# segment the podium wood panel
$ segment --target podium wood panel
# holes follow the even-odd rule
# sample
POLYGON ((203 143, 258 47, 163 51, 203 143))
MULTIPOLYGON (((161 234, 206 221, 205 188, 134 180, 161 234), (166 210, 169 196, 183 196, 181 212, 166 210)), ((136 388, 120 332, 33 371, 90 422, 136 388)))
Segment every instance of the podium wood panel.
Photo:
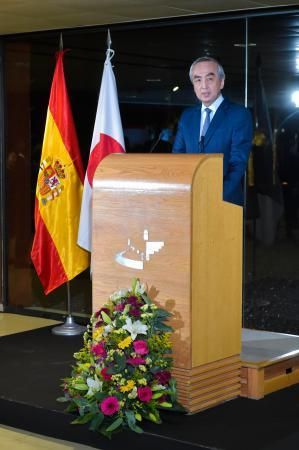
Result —
MULTIPOLYGON (((107 300, 110 294, 120 288, 129 287, 134 276, 148 285, 150 295, 157 304, 173 313, 171 323, 173 327, 174 371, 182 369, 188 371, 184 374, 192 380, 195 371, 210 364, 217 364, 223 360, 240 354, 241 340, 241 284, 242 262, 242 208, 222 201, 222 155, 191 155, 114 154, 105 158, 96 171, 93 189, 93 245, 92 260, 93 282, 93 310, 99 309, 107 300), (143 269, 126 267, 117 262, 116 255, 140 265, 142 252, 149 242, 160 243, 160 248, 142 262, 143 269)), ((219 396, 227 398, 238 391, 239 375, 233 388, 229 377, 219 396)))

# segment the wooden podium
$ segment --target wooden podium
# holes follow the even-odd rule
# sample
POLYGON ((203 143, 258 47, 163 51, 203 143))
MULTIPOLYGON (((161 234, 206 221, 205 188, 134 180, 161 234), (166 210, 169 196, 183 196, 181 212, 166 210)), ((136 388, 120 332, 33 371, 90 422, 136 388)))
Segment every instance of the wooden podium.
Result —
POLYGON ((172 313, 174 363, 173 374, 177 381, 180 401, 190 412, 198 411, 240 395, 241 308, 242 286, 242 207, 222 201, 222 155, 176 154, 114 154, 104 158, 96 172, 93 187, 93 250, 92 255, 93 311, 99 309, 116 289, 129 287, 133 277, 138 277, 140 281, 147 284, 151 298, 159 305, 172 313))

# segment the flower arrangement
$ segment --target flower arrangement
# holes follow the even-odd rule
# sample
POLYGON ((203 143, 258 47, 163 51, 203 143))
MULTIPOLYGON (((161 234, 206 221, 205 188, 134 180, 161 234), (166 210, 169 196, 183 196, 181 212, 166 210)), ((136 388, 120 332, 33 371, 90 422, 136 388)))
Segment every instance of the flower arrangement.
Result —
POLYGON ((139 433, 143 431, 139 424, 145 419, 161 424, 160 409, 182 410, 177 401, 176 383, 172 377, 170 371, 172 365, 170 335, 172 329, 164 323, 171 314, 165 310, 157 307, 148 296, 144 285, 141 285, 138 279, 134 279, 130 289, 121 289, 110 296, 108 303, 92 316, 84 336, 84 347, 74 355, 77 364, 73 367, 71 377, 63 380, 64 397, 60 397, 57 401, 70 402, 67 412, 77 412, 79 416, 71 423, 78 424, 90 423, 89 429, 98 431, 109 437, 115 432, 126 429, 139 433))

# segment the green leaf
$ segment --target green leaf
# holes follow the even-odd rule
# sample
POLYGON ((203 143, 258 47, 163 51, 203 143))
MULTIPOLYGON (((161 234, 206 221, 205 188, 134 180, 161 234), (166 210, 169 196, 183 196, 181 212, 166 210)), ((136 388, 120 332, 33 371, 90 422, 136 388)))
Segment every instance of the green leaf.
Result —
POLYGON ((137 433, 143 433, 143 430, 137 425, 136 424, 136 420, 134 412, 129 410, 130 411, 126 411, 125 413, 127 420, 128 425, 131 430, 137 433))
POLYGON ((71 412, 77 411, 77 406, 76 404, 72 402, 73 403, 70 403, 66 409, 63 411, 66 413, 73 413, 71 412))
POLYGON ((104 419, 104 414, 99 411, 96 415, 92 420, 90 425, 89 430, 94 431, 96 431, 102 423, 104 419))
POLYGON ((112 321, 110 317, 103 311, 101 311, 101 315, 103 320, 106 324, 110 324, 112 321))
POLYGON ((124 355, 120 355, 117 353, 115 353, 114 360, 117 366, 117 372, 121 372, 125 369, 126 365, 126 359, 124 355))
POLYGON ((169 381, 169 391, 170 397, 172 402, 176 401, 177 396, 177 392, 176 383, 175 379, 171 378, 169 381))
POLYGON ((72 387, 74 387, 74 389, 82 391, 87 390, 88 390, 88 386, 87 385, 82 383, 83 384, 76 384, 72 387))
POLYGON ((85 424, 91 420, 94 416, 94 414, 92 413, 88 413, 83 416, 78 418, 71 422, 71 424, 85 424))
POLYGON ((151 305, 152 303, 151 299, 150 299, 146 293, 142 293, 144 294, 141 294, 142 299, 144 300, 146 304, 151 305))
POLYGON ((108 432, 108 433, 113 431, 117 429, 121 424, 122 426, 123 421, 124 420, 120 417, 116 419, 110 426, 106 428, 106 432, 108 432))
POLYGON ((171 313, 170 313, 166 310, 159 308, 158 307, 155 311, 155 316, 161 318, 167 318, 171 316, 171 313))
POLYGON ((164 395, 164 391, 162 392, 158 392, 154 394, 153 394, 152 398, 155 399, 157 399, 163 396, 164 395))
POLYGON ((99 402, 101 402, 107 395, 106 393, 102 392, 97 392, 94 397, 95 397, 95 399, 99 402))
POLYGON ((136 422, 135 416, 133 411, 129 410, 125 412, 125 415, 127 419, 127 421, 129 425, 131 424, 135 424, 136 422))
POLYGON ((171 332, 172 331, 172 327, 169 326, 157 321, 154 321, 153 326, 154 330, 159 331, 167 332, 171 332))
POLYGON ((159 415, 157 411, 157 414, 149 413, 148 417, 149 419, 150 420, 155 423, 160 424, 161 422, 160 416, 159 415))
POLYGON ((159 407, 166 408, 172 408, 173 404, 172 406, 172 403, 166 402, 161 402, 159 405, 159 407))
POLYGON ((136 424, 132 425, 134 424, 128 424, 130 429, 135 432, 140 434, 143 433, 143 429, 137 425, 136 424))
POLYGON ((135 294, 136 287, 138 279, 134 277, 132 280, 132 292, 135 294))
POLYGON ((72 401, 79 407, 83 407, 88 405, 89 403, 87 399, 81 398, 73 398, 72 401))

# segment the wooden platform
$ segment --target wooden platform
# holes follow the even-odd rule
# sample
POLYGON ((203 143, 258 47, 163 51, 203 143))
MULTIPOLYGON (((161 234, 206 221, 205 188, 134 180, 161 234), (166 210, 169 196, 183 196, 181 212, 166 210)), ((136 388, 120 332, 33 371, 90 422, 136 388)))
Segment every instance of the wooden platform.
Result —
POLYGON ((261 399, 267 394, 290 386, 299 382, 299 336, 272 332, 243 329, 242 336, 241 371, 241 396, 253 399, 261 399))

